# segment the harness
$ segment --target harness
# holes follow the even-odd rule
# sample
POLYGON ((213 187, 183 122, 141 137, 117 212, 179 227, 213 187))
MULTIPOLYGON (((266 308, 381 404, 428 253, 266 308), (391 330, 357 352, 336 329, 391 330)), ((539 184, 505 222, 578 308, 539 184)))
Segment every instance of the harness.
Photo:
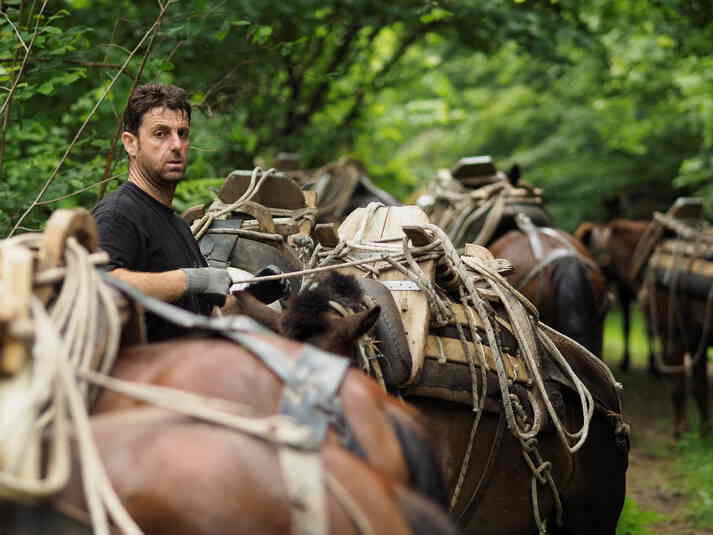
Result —
MULTIPOLYGON (((339 483, 323 470, 320 452, 328 427, 332 421, 344 422, 337 397, 348 368, 348 362, 304 344, 296 361, 283 358, 269 342, 255 334, 266 331, 249 318, 239 316, 215 318, 200 316, 144 295, 131 286, 93 268, 88 251, 76 241, 79 236, 89 247, 96 246, 96 229, 89 213, 59 210, 48 222, 49 235, 61 238, 61 244, 40 249, 47 269, 37 279, 65 280, 48 313, 39 299, 32 299, 30 339, 33 332, 44 333, 31 346, 34 359, 18 359, 12 349, 2 355, 6 372, 24 397, 9 415, 33 426, 37 416, 52 428, 49 471, 44 478, 31 462, 40 463, 40 434, 34 434, 30 445, 39 455, 33 456, 27 448, 19 451, 28 468, 18 471, 3 458, 8 430, 18 431, 17 426, 4 426, 0 431, 0 493, 31 501, 53 494, 63 487, 69 475, 69 438, 64 406, 68 405, 83 456, 82 460, 88 508, 96 535, 109 534, 108 513, 124 533, 137 535, 142 532, 122 507, 108 480, 92 441, 87 406, 88 385, 102 386, 187 415, 236 429, 276 445, 290 500, 294 533, 324 535, 329 532, 325 488, 327 484, 364 533, 371 531, 361 513, 339 483), (91 308, 72 300, 81 295, 94 299, 93 291, 98 290, 106 296, 112 287, 140 307, 187 328, 195 328, 217 333, 238 343, 254 354, 285 383, 279 415, 265 418, 247 418, 230 402, 216 402, 183 391, 117 380, 100 373, 110 369, 118 343, 119 316, 114 305, 104 298, 102 306, 94 300, 91 308), (93 364, 73 365, 68 359, 76 342, 56 322, 57 307, 63 307, 70 316, 81 309, 89 312, 87 319, 76 325, 82 343, 87 329, 110 328, 103 336, 113 342, 103 344, 110 353, 103 362, 92 355, 92 343, 83 346, 82 352, 93 364), (48 400, 55 403, 48 415, 40 410, 48 400), (71 282, 78 273, 85 279, 80 285, 71 282), (108 321, 104 311, 110 311, 114 320, 108 321), (80 292, 73 297, 68 294, 70 290, 80 292), (66 260, 71 251, 75 260, 66 260), (67 267, 52 267, 66 262, 67 267), (57 272, 47 279, 53 268, 57 272)), ((44 236, 25 234, 2 246, 3 260, 19 256, 31 260, 32 253, 25 254, 25 244, 34 244, 44 236)), ((33 263, 24 261, 20 265, 25 271, 26 289, 33 290, 33 263)), ((2 282, 6 283, 12 270, 4 269, 2 282)), ((29 339, 14 345, 20 349, 29 345, 29 339)), ((15 284, 0 284, 0 292, 15 284)), ((105 257, 99 253, 95 260, 101 262, 105 257)))
POLYGON ((440 170, 435 180, 428 185, 426 193, 419 198, 418 203, 426 212, 433 223, 443 228, 455 246, 460 248, 467 242, 482 245, 488 245, 502 229, 502 223, 506 220, 511 221, 517 213, 525 212, 542 224, 549 224, 550 218, 543 206, 541 190, 522 181, 516 188, 501 171, 497 173, 493 165, 490 175, 478 177, 468 176, 456 176, 457 170, 451 172, 445 169, 440 170), (474 231, 477 227, 477 236, 467 236, 468 231, 474 231))
MULTIPOLYGON (((551 465, 539 455, 536 437, 545 424, 553 426, 570 453, 574 454, 585 442, 594 408, 592 396, 537 321, 537 314, 532 304, 514 290, 498 272, 508 268, 493 259, 483 256, 487 251, 471 247, 472 257, 459 255, 441 228, 427 223, 413 225, 426 215, 415 207, 387 207, 373 203, 353 212, 340 227, 338 244, 332 247, 319 244, 313 256, 313 263, 322 266, 348 266, 352 260, 373 257, 372 265, 359 265, 361 276, 377 279, 389 288, 407 330, 411 358, 402 383, 394 385, 406 395, 419 395, 469 403, 474 409, 474 418, 468 445, 455 489, 451 498, 451 508, 460 503, 459 496, 469 468, 476 432, 490 392, 495 392, 500 398, 502 419, 521 446, 523 458, 532 471, 532 506, 536 524, 543 534, 546 528, 539 506, 540 485, 548 488, 555 503, 557 522, 562 521, 562 510, 557 487, 550 471, 551 465), (573 433, 564 428, 545 388, 541 365, 544 351, 566 384, 576 393, 580 400, 582 412, 582 427, 573 433), (435 388, 439 377, 429 374, 430 370, 444 371, 457 354, 461 354, 464 385, 463 397, 457 400, 444 396, 445 388, 435 388), (515 367, 503 349, 501 332, 506 329, 513 334, 522 360, 515 367), (455 325, 458 335, 452 348, 433 335, 434 330, 455 325), (494 316, 493 303, 506 309, 506 319, 494 316), (518 380, 526 383, 527 387, 517 387, 518 380)), ((464 498, 466 505, 459 510, 462 517, 471 515, 479 493, 491 475, 492 460, 498 453, 503 434, 499 434, 491 448, 485 470, 471 496, 464 498)), ((372 356, 365 361, 380 362, 382 371, 390 364, 387 358, 372 356)), ((344 272, 351 273, 358 267, 352 263, 344 272)))
POLYGON ((682 338, 687 348, 695 348, 690 359, 679 365, 669 365, 664 362, 661 354, 656 354, 657 368, 665 373, 678 373, 694 368, 705 355, 713 321, 713 236, 713 227, 703 219, 703 207, 699 198, 679 198, 666 213, 656 212, 650 224, 637 244, 631 273, 635 276, 643 275, 643 286, 655 336, 664 337, 660 330, 660 313, 652 296, 657 286, 667 291, 667 319, 668 331, 665 335, 669 341, 675 338, 682 338), (680 296, 686 296, 704 303, 703 316, 700 321, 701 329, 697 343, 690 339, 687 327, 691 323, 681 315, 680 296))
POLYGON ((280 414, 290 417, 296 424, 305 428, 307 433, 297 448, 279 448, 279 455, 292 506, 293 529, 297 535, 326 535, 328 531, 324 477, 319 450, 324 440, 330 422, 340 410, 337 395, 348 370, 349 362, 326 353, 308 344, 303 345, 298 359, 294 363, 278 355, 271 344, 248 333, 270 331, 245 316, 227 316, 213 318, 197 315, 145 295, 129 285, 103 273, 102 278, 109 284, 120 290, 148 310, 185 328, 201 329, 213 332, 231 340, 246 348, 257 357, 285 383, 280 408, 280 414))
MULTIPOLYGON (((599 267, 595 262, 579 253, 575 247, 563 236, 553 229, 548 227, 537 227, 526 214, 520 213, 515 217, 518 228, 527 236, 533 256, 537 263, 527 272, 520 275, 514 284, 515 288, 520 289, 524 288, 536 277, 540 277, 535 305, 539 308, 542 303, 542 293, 544 286, 543 276, 546 268, 559 260, 566 258, 574 258, 591 270, 598 271, 599 267), (561 246, 545 254, 541 234, 555 239, 561 246)), ((600 315, 606 313, 609 301, 605 300, 600 310, 600 315)))

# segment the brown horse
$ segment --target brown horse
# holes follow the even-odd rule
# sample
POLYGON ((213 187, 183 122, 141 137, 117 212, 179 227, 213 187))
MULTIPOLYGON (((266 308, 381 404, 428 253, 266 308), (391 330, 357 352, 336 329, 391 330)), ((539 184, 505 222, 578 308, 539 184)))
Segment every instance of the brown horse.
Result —
POLYGON ((519 231, 510 231, 487 247, 496 258, 505 258, 513 264, 514 272, 507 277, 511 284, 536 305, 543 322, 580 343, 596 355, 601 357, 602 351, 604 319, 608 308, 608 297, 604 277, 586 248, 573 236, 561 230, 531 226, 526 233, 519 231))
MULTIPOLYGON (((291 521, 292 504, 284 483, 276 449, 272 444, 246 434, 159 409, 144 408, 93 417, 92 431, 109 478, 127 512, 146 535, 215 535, 228 533, 295 534, 291 521)), ((377 534, 432 534, 455 535, 456 531, 441 511, 423 498, 384 477, 361 460, 335 445, 326 445, 320 451, 325 474, 327 533, 358 535, 367 532, 377 534)), ((79 476, 78 458, 75 452, 71 479, 65 489, 52 500, 52 506, 26 506, 0 503, 4 535, 78 535, 91 534, 83 488, 79 476)))
POLYGON ((508 278, 539 310, 542 321, 576 340, 597 355, 601 356, 604 317, 608 302, 602 276, 588 253, 569 234, 549 228, 553 224, 541 200, 541 191, 520 180, 519 168, 513 168, 507 176, 496 170, 490 158, 463 159, 451 173, 446 173, 430 186, 433 194, 426 194, 419 203, 429 216, 431 221, 443 228, 457 248, 470 242, 487 247, 497 257, 510 260, 515 268, 515 274, 508 278), (525 237, 523 219, 530 230, 525 237))
MULTIPOLYGON (((441 439, 441 453, 447 468, 447 479, 452 493, 458 485, 459 473, 464 462, 470 463, 452 513, 468 532, 499 535, 533 533, 542 528, 533 517, 533 493, 531 469, 524 458, 520 443, 506 428, 505 418, 497 398, 486 402, 476 437, 468 455, 469 437, 476 415, 470 406, 440 399, 410 396, 406 400, 426 415, 431 427, 441 439)), ((583 353, 581 347, 561 337, 556 344, 595 398, 595 412, 590 424, 588 440, 576 453, 570 454, 550 425, 538 437, 540 454, 547 460, 564 509, 560 527, 552 526, 550 533, 586 535, 593 534, 614 534, 625 495, 625 477, 628 455, 628 441, 618 397, 607 371, 602 364, 583 353)), ((341 317, 328 304, 347 295, 343 306, 352 307, 357 291, 343 279, 333 282, 324 281, 289 302, 287 311, 280 313, 268 309, 244 292, 237 297, 246 312, 276 331, 310 342, 320 347, 354 358, 356 339, 347 335, 361 330, 345 326, 360 320, 356 315, 341 317)), ((567 429, 579 428, 583 416, 575 411, 576 396, 572 389, 557 381, 548 381, 547 386, 567 429)), ((535 484, 536 506, 544 520, 553 520, 556 514, 553 493, 535 484)))
MULTIPOLYGON (((706 353, 699 357, 695 357, 713 342, 709 336, 704 335, 706 314, 704 298, 697 298, 685 292, 673 291, 664 287, 659 280, 647 286, 646 302, 643 306, 649 342, 649 372, 657 376, 661 373, 656 364, 656 358, 653 345, 655 331, 661 338, 663 364, 669 368, 665 373, 672 381, 673 425, 673 437, 678 437, 689 428, 687 408, 688 377, 683 365, 685 353, 692 355, 695 363, 690 375, 693 382, 693 393, 699 410, 702 434, 708 433, 711 427, 709 412, 709 394, 706 353)), ((616 219, 607 224, 585 223, 578 228, 577 234, 590 249, 608 277, 615 282, 618 289, 624 322, 625 352, 621 365, 622 369, 629 369, 629 319, 630 303, 641 292, 644 276, 635 277, 632 271, 634 253, 650 222, 616 219)))
POLYGON ((683 433, 689 431, 688 406, 689 376, 692 383, 692 392, 698 410, 700 425, 699 429, 702 436, 710 435, 711 428, 709 404, 710 393, 707 350, 713 343, 711 332, 711 318, 705 296, 697 296, 688 292, 683 288, 672 288, 662 282, 661 274, 651 272, 647 292, 647 312, 651 320, 653 328, 661 340, 663 372, 670 380, 672 384, 671 394, 673 406, 673 433, 674 439, 680 438, 683 433), (690 373, 686 368, 686 354, 690 355, 690 373))
MULTIPOLYGON (((284 386, 283 381, 253 354, 234 342, 218 337, 191 337, 157 343, 131 346, 122 350, 111 375, 120 379, 174 388, 206 396, 251 405, 261 415, 274 414, 278 410, 284 386)), ((350 370, 339 391, 339 401, 343 414, 334 413, 328 440, 341 443, 354 452, 366 458, 373 467, 393 480, 409 485, 443 505, 447 499, 441 469, 436 460, 430 437, 419 415, 411 407, 385 394, 368 378, 356 370, 350 370)), ((97 413, 119 410, 141 406, 145 403, 105 389, 94 406, 97 413)), ((252 338, 269 343, 276 354, 284 355, 291 362, 297 359, 303 345, 270 334, 251 334, 252 338)), ((362 331, 355 331, 348 336, 358 336, 362 331)))
MULTIPOLYGON (((583 223, 577 228, 575 235, 588 249, 601 269, 608 282, 614 287, 622 313, 624 344, 620 368, 625 371, 630 368, 630 342, 631 304, 636 302, 642 283, 631 275, 633 252, 650 222, 621 219, 615 219, 608 223, 583 223)), ((649 335, 649 348, 648 371, 655 376, 660 375, 655 364, 655 358, 649 321, 645 321, 649 335)))

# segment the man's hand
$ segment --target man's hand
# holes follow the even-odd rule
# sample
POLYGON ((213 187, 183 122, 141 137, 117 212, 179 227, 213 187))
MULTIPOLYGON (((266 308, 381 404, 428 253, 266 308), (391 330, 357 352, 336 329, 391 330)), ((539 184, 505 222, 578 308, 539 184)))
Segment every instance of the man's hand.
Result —
POLYGON ((183 270, 187 276, 187 285, 186 294, 191 295, 209 295, 225 297, 232 283, 231 277, 227 270, 222 268, 204 267, 202 268, 184 268, 183 270))
MULTIPOLYGON (((251 294, 263 303, 269 304, 290 294, 291 287, 288 278, 255 282, 248 284, 241 284, 241 280, 245 280, 244 272, 248 279, 253 277, 250 274, 233 268, 227 268, 233 275, 233 280, 236 284, 231 288, 231 292, 235 292, 244 290, 251 294)), ((256 278, 282 274, 283 272, 276 265, 268 265, 253 276, 256 278)))

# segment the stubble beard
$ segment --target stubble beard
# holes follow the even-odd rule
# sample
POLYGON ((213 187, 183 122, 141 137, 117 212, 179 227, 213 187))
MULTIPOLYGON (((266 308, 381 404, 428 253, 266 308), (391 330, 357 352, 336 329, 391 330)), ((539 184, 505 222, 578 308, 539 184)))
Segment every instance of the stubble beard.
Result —
POLYGON ((134 158, 133 165, 134 171, 139 178, 158 188, 163 189, 168 188, 175 189, 176 185, 184 179, 186 175, 185 163, 181 172, 164 172, 159 169, 152 169, 140 163, 138 156, 134 158))

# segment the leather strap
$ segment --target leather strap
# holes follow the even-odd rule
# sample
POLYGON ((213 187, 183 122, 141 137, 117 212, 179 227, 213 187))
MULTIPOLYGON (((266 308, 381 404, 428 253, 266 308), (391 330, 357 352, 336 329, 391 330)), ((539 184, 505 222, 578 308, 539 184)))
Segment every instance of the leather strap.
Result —
POLYGON ((293 531, 296 535, 327 535, 329 530, 322 460, 319 451, 331 421, 340 410, 337 395, 349 368, 349 361, 324 352, 312 346, 305 344, 296 362, 283 358, 270 343, 249 336, 249 332, 267 332, 265 328, 246 316, 228 316, 212 318, 197 315, 145 295, 133 287, 105 273, 101 273, 102 278, 111 285, 125 293, 148 310, 182 326, 211 330, 236 342, 250 351, 285 382, 280 412, 293 418, 297 423, 305 426, 311 431, 300 450, 289 447, 280 447, 279 456, 290 499, 293 531))
POLYGON ((339 412, 336 395, 348 370, 349 363, 347 359, 339 359, 312 346, 304 345, 301 354, 291 370, 285 384, 280 412, 288 415, 295 419, 297 423, 307 426, 310 430, 311 436, 306 445, 309 449, 280 448, 279 457, 291 502, 292 532, 296 535, 327 535, 329 531, 324 473, 319 449, 334 414, 339 412))
POLYGON ((501 411, 497 415, 498 421, 489 452, 484 464, 479 480, 467 502, 459 515, 458 519, 459 525, 468 525, 475 514, 478 504, 479 498, 486 489, 489 484, 494 472, 493 468, 501 446, 503 441, 503 435, 505 427, 505 419, 501 411))
POLYGON ((225 268, 229 266, 232 253, 237 243, 239 238, 237 234, 216 233, 215 230, 226 229, 240 229, 242 225, 242 221, 250 216, 236 213, 233 219, 213 221, 207 232, 199 239, 199 245, 201 252, 211 267, 225 268))
POLYGON ((337 402, 337 395, 349 367, 348 359, 336 357, 313 346, 305 344, 298 359, 292 366, 287 375, 280 408, 280 412, 291 417, 299 424, 309 427, 311 431, 312 447, 318 448, 325 436, 329 423, 340 408, 337 402))

